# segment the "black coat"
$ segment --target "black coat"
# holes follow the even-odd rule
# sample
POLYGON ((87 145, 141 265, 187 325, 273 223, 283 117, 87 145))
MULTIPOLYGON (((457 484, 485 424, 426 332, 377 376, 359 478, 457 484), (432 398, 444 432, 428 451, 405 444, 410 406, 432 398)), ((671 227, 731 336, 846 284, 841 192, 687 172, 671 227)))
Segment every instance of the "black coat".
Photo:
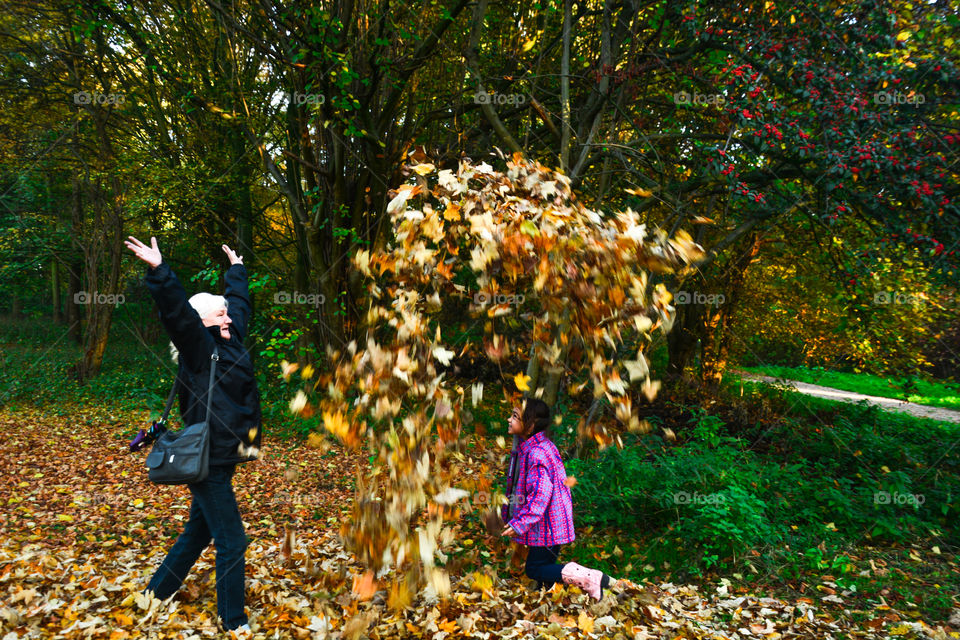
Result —
POLYGON ((211 435, 209 464, 214 467, 246 462, 256 458, 251 455, 240 455, 237 448, 261 447, 261 420, 260 399, 250 356, 242 341, 247 334, 251 308, 245 267, 241 264, 232 265, 224 274, 226 289, 224 295, 228 302, 227 312, 231 320, 229 341, 222 338, 219 327, 204 327, 198 313, 189 303, 185 290, 167 263, 163 262, 155 268, 147 268, 146 284, 160 311, 160 318, 179 353, 179 405, 184 426, 206 420, 206 404, 212 353, 216 344, 219 352, 211 406, 211 435))

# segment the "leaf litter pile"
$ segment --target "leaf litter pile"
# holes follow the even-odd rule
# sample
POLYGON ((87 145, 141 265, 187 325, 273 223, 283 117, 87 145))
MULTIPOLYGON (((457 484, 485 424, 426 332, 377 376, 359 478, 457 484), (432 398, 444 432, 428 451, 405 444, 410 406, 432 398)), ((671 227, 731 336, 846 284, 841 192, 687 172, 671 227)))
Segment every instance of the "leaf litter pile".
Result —
MULTIPOLYGON (((249 540, 246 558, 247 609, 257 638, 536 638, 795 638, 890 637, 948 637, 922 622, 889 624, 877 629, 859 629, 806 601, 797 603, 688 585, 637 585, 627 582, 597 604, 575 587, 556 586, 552 592, 531 589, 517 562, 509 563, 510 550, 476 526, 460 526, 450 552, 468 550, 451 574, 451 593, 440 599, 427 588, 407 598, 394 588, 389 570, 376 579, 344 549, 338 531, 354 497, 347 481, 366 460, 336 448, 327 451, 271 440, 260 460, 239 467, 234 483, 249 540)), ((4 638, 217 638, 213 544, 205 551, 178 593, 165 603, 139 595, 186 521, 190 499, 185 487, 159 487, 148 482, 141 456, 125 452, 126 440, 118 436, 130 423, 111 415, 75 414, 68 420, 24 409, 0 412, 0 451, 9 471, 0 478, 0 498, 5 506, 0 561, 0 621, 4 638)), ((479 473, 482 467, 466 459, 464 472, 479 473)))

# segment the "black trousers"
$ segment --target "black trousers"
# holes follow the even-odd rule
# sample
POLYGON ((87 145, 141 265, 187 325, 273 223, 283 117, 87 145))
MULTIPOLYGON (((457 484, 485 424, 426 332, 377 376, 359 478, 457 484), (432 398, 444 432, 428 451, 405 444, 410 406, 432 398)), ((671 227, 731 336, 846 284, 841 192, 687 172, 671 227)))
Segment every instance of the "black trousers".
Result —
POLYGON ((557 564, 560 545, 555 545, 550 547, 529 546, 525 567, 525 572, 528 577, 538 582, 538 587, 550 589, 557 582, 562 582, 562 569, 565 563, 557 564))

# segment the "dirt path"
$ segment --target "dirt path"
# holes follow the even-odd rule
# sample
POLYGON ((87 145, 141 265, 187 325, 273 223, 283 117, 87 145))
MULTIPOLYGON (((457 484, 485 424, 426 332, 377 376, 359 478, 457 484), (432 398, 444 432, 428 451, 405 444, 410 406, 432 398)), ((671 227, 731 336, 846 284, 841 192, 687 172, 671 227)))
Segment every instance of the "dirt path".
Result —
POLYGON ((918 417, 960 423, 960 411, 914 404, 891 398, 867 395, 853 392, 815 385, 803 382, 765 376, 760 376, 741 371, 737 371, 744 379, 761 381, 770 384, 785 384, 793 387, 798 391, 807 395, 838 401, 854 403, 866 400, 869 404, 877 405, 884 409, 906 413, 918 417))

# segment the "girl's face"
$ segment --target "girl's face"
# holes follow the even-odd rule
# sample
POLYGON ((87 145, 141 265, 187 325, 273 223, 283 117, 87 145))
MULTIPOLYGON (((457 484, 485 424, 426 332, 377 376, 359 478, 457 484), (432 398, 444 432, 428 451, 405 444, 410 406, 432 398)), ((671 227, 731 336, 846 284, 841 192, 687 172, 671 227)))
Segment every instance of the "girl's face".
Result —
POLYGON ((508 434, 513 435, 522 435, 523 431, 521 416, 521 411, 520 407, 514 407, 511 415, 508 421, 508 434))

